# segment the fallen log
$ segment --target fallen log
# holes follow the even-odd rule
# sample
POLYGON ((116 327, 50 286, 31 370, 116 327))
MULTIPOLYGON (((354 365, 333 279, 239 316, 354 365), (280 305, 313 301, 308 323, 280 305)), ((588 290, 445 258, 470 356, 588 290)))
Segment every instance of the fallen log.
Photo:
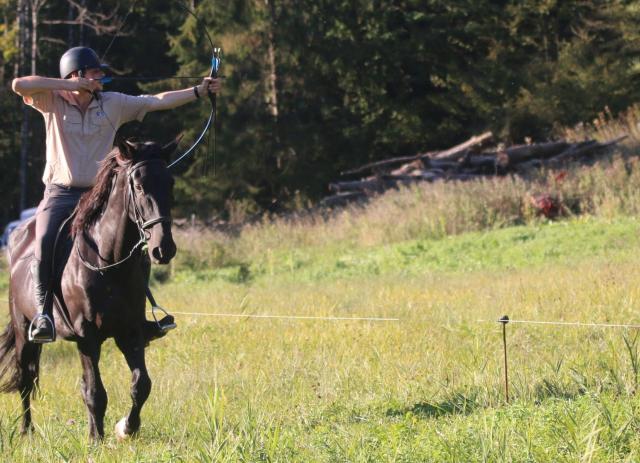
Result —
POLYGON ((329 185, 329 190, 336 193, 345 192, 351 192, 356 191, 366 193, 379 193, 392 188, 396 188, 401 185, 406 185, 417 182, 429 181, 433 181, 443 177, 445 175, 440 171, 415 171, 415 173, 404 175, 384 175, 377 177, 369 177, 365 179, 354 181, 334 182, 329 185))
POLYGON ((381 177, 384 179, 390 181, 394 181, 397 183, 411 183, 417 181, 431 181, 436 180, 444 176, 444 172, 437 170, 428 170, 426 171, 415 171, 414 173, 406 175, 385 175, 381 177))
POLYGON ((327 197, 321 200, 320 205, 327 207, 344 206, 351 203, 355 201, 364 201, 369 197, 365 194, 360 192, 352 192, 348 193, 342 193, 335 195, 327 197))
POLYGON ((429 163, 427 161, 426 163, 421 160, 416 160, 414 161, 403 165, 399 168, 392 171, 391 172, 392 175, 404 175, 416 170, 424 170, 429 163))
POLYGON ((341 175, 348 175, 360 173, 368 170, 381 168, 400 163, 404 163, 421 160, 425 163, 432 159, 437 160, 454 161, 463 156, 472 148, 476 147, 478 148, 491 140, 493 136, 492 132, 485 132, 483 134, 471 137, 470 139, 458 145, 443 151, 433 151, 411 156, 396 157, 366 164, 357 168, 341 172, 341 175))
POLYGON ((350 191, 371 192, 381 192, 396 185, 392 182, 386 182, 379 178, 368 179, 370 178, 356 181, 334 182, 329 185, 329 190, 337 193, 350 191))
POLYGON ((478 147, 483 145, 492 140, 493 136, 492 132, 489 131, 477 136, 473 136, 468 140, 447 150, 438 152, 430 157, 433 159, 441 159, 454 160, 464 155, 467 151, 473 147, 478 147))
POLYGON ((604 152, 606 148, 614 145, 627 138, 628 138, 628 135, 624 135, 608 141, 601 143, 591 140, 573 145, 563 152, 553 158, 549 159, 549 163, 552 164, 558 163, 587 154, 594 154, 600 152, 604 152))
POLYGON ((428 161, 431 157, 433 153, 437 153, 437 151, 432 152, 427 152, 412 156, 408 156, 392 158, 375 162, 369 163, 357 168, 341 172, 341 175, 348 175, 360 173, 372 169, 377 169, 383 167, 400 163, 409 162, 417 160, 424 160, 428 161))
POLYGON ((561 142, 554 142, 538 143, 527 145, 516 145, 500 151, 483 153, 484 155, 496 157, 502 154, 507 156, 509 165, 516 164, 530 160, 534 158, 542 159, 555 156, 566 150, 571 144, 562 140, 561 142))
POLYGON ((427 168, 431 170, 436 169, 449 170, 453 170, 458 168, 461 166, 461 162, 457 161, 435 160, 430 160, 428 164, 425 164, 425 168, 427 168))
POLYGON ((592 140, 571 143, 566 141, 548 142, 513 146, 492 151, 479 153, 478 148, 489 139, 492 133, 488 132, 469 140, 448 150, 421 154, 411 157, 395 158, 366 165, 345 173, 354 173, 373 168, 377 170, 376 174, 360 180, 330 183, 329 189, 338 194, 328 198, 329 203, 336 204, 381 193, 388 189, 425 181, 431 182, 436 180, 453 181, 465 181, 514 172, 522 174, 529 169, 546 165, 553 165, 580 158, 592 160, 594 156, 605 152, 607 148, 627 138, 626 135, 602 143, 592 140), (406 163, 385 174, 383 166, 391 166, 399 162, 406 163))

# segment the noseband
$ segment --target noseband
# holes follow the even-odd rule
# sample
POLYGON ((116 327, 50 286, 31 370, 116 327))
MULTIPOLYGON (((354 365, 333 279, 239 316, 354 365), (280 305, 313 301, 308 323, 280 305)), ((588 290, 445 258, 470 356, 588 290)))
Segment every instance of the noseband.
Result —
POLYGON ((160 163, 166 166, 165 160, 157 159, 150 159, 133 164, 127 170, 127 186, 128 190, 127 195, 128 199, 125 206, 129 215, 130 204, 133 204, 133 217, 137 227, 140 237, 139 241, 135 244, 129 253, 126 257, 114 263, 100 267, 95 266, 87 261, 82 255, 78 244, 79 240, 76 240, 76 250, 81 262, 90 270, 102 273, 107 270, 114 268, 122 264, 132 257, 139 248, 147 244, 149 237, 147 235, 148 229, 158 223, 172 223, 172 217, 160 215, 146 221, 135 199, 135 185, 133 176, 136 170, 146 165, 160 163))

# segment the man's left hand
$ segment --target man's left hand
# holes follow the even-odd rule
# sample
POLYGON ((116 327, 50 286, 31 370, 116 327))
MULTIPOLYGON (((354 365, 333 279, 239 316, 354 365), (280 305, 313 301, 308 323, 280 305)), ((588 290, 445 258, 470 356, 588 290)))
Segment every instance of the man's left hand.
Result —
POLYGON ((198 92, 201 97, 205 96, 209 91, 216 94, 220 92, 222 85, 222 79, 218 78, 205 77, 202 82, 198 87, 198 92))

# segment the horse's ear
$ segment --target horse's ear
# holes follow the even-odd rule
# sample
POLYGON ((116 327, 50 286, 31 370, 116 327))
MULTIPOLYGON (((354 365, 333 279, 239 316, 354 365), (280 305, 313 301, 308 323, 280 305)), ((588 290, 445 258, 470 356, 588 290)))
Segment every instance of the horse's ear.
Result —
POLYGON ((183 134, 179 134, 175 139, 166 144, 160 148, 160 157, 168 162, 183 137, 183 134))
POLYGON ((115 142, 120 154, 121 159, 129 161, 134 159, 136 151, 136 145, 129 140, 123 137, 117 136, 115 142))

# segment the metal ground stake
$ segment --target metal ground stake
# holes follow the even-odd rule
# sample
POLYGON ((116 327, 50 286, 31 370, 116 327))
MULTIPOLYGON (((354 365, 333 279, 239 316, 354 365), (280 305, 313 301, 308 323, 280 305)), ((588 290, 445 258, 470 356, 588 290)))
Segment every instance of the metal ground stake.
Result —
POLYGON ((497 321, 502 324, 503 341, 504 359, 504 372, 505 394, 506 402, 509 403, 509 392, 508 369, 507 344, 506 337, 506 326, 509 322, 509 318, 507 315, 505 315, 497 321))

